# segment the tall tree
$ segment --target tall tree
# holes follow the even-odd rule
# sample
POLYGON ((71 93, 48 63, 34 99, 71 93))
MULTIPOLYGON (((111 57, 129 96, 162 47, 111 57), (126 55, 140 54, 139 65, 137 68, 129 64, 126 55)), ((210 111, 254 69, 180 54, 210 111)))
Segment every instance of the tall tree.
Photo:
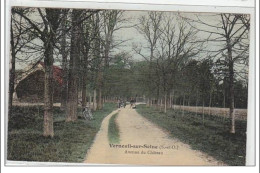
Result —
POLYGON ((124 18, 124 12, 119 10, 112 10, 106 11, 105 10, 100 13, 100 19, 99 17, 100 25, 100 33, 99 37, 100 41, 100 48, 101 46, 100 52, 102 60, 100 62, 98 70, 97 81, 98 99, 97 104, 97 108, 100 109, 103 107, 102 98, 102 93, 104 82, 104 71, 106 71, 109 67, 109 63, 111 60, 111 51, 121 45, 124 41, 120 40, 119 41, 114 38, 115 32, 122 28, 131 27, 131 26, 123 25, 128 21, 126 20, 128 19, 124 18))
POLYGON ((63 8, 62 13, 61 30, 60 46, 60 50, 62 58, 62 62, 61 65, 63 73, 62 76, 63 81, 62 85, 61 98, 61 109, 64 110, 66 109, 68 96, 68 57, 68 53, 69 49, 67 49, 67 38, 68 18, 68 11, 70 10, 64 10, 63 8))
POLYGON ((110 54, 112 49, 119 46, 124 41, 120 40, 120 41, 115 40, 114 35, 116 31, 123 28, 132 27, 130 26, 124 26, 128 19, 124 18, 124 11, 118 10, 114 10, 110 11, 104 11, 100 14, 103 18, 103 23, 102 32, 103 36, 102 43, 103 50, 104 62, 105 67, 108 67, 111 59, 110 54))
POLYGON ((86 106, 87 100, 86 101, 87 95, 87 82, 89 59, 90 46, 92 41, 93 41, 93 38, 91 38, 90 32, 92 32, 91 23, 89 18, 88 20, 84 21, 83 23, 82 30, 83 28, 82 37, 82 41, 81 39, 82 46, 82 50, 83 54, 81 66, 82 68, 82 108, 84 108, 86 106))
POLYGON ((100 96, 96 97, 97 93, 101 95, 102 77, 103 63, 103 59, 101 55, 101 36, 100 34, 101 30, 100 15, 98 12, 93 18, 93 23, 92 23, 94 28, 93 32, 95 38, 93 42, 93 54, 94 64, 93 64, 95 69, 94 74, 94 96, 93 100, 94 106, 94 110, 99 109, 101 109, 101 99, 97 100, 98 97, 100 96))
POLYGON ((68 87, 68 99, 67 114, 66 121, 76 121, 78 117, 77 115, 78 101, 78 96, 79 76, 80 59, 81 43, 81 31, 82 23, 81 25, 82 10, 74 9, 73 8, 72 14, 72 18, 71 37, 71 42, 70 59, 69 66, 68 87))
MULTIPOLYGON (((25 49, 26 45, 28 45, 31 41, 35 39, 35 35, 30 34, 31 27, 24 21, 22 17, 16 14, 14 8, 12 8, 11 13, 11 27, 10 31, 11 35, 10 39, 11 51, 11 64, 9 82, 9 105, 8 103, 9 111, 9 117, 12 113, 13 95, 14 94, 15 80, 16 76, 15 75, 16 65, 15 67, 17 57, 17 53, 18 54, 25 49)), ((28 10, 23 9, 19 9, 21 14, 26 14, 28 10)), ((26 58, 24 60, 28 58, 26 56, 26 58)))
POLYGON ((163 23, 161 27, 162 35, 160 36, 158 48, 160 48, 158 51, 159 54, 158 57, 162 63, 162 65, 158 67, 162 77, 162 83, 165 103, 164 106, 164 112, 166 112, 166 107, 167 103, 166 102, 168 93, 170 93, 174 88, 175 79, 176 73, 180 68, 184 67, 187 62, 192 58, 195 58, 200 51, 202 44, 195 41, 198 40, 196 36, 197 32, 186 24, 184 22, 178 15, 173 16, 171 15, 166 15, 163 23), (174 16, 176 19, 177 23, 176 25, 173 21, 174 16))
POLYGON ((234 86, 235 74, 240 72, 234 67, 241 62, 245 64, 244 62, 248 61, 248 57, 246 54, 248 51, 249 34, 250 22, 249 16, 245 15, 235 14, 221 14, 214 17, 220 22, 214 23, 207 21, 202 20, 199 16, 196 20, 190 20, 198 24, 203 27, 196 27, 199 31, 210 34, 206 41, 209 42, 216 42, 220 44, 218 49, 211 51, 213 57, 215 57, 220 62, 222 66, 226 67, 228 70, 228 76, 229 92, 229 112, 231 120, 231 124, 230 133, 235 133, 235 126, 234 97, 235 99, 234 92, 234 86), (242 44, 246 45, 248 46, 242 46, 242 44))
POLYGON ((18 9, 14 9, 16 14, 17 13, 22 17, 30 24, 33 29, 32 32, 43 42, 44 56, 44 70, 45 74, 44 79, 44 124, 43 135, 47 137, 48 136, 54 137, 53 120, 53 67, 54 57, 53 59, 54 46, 56 42, 56 33, 58 28, 60 24, 60 11, 59 9, 55 9, 45 8, 44 11, 38 7, 37 10, 43 22, 43 27, 41 27, 42 25, 30 19, 26 14, 22 13, 22 11, 18 9))
MULTIPOLYGON (((147 79, 146 81, 148 85, 150 84, 150 80, 153 80, 153 85, 154 83, 157 87, 157 102, 159 98, 159 85, 160 81, 157 76, 155 80, 154 76, 156 76, 157 72, 152 70, 154 61, 154 55, 159 38, 162 33, 160 29, 163 17, 163 13, 161 12, 148 12, 148 14, 144 15, 139 18, 139 23, 136 27, 137 31, 141 34, 142 34, 145 39, 147 43, 147 48, 149 52, 149 56, 142 53, 142 46, 137 47, 137 46, 134 47, 134 51, 141 56, 146 60, 149 62, 149 70, 148 74, 147 79)), ((149 95, 152 93, 152 86, 148 87, 149 95)), ((152 98, 148 98, 148 105, 150 105, 150 99, 152 98)))
POLYGON ((55 40, 55 38, 56 32, 59 26, 59 19, 58 21, 60 14, 60 10, 56 9, 49 9, 45 9, 46 14, 46 18, 43 16, 40 9, 38 9, 42 17, 45 24, 45 28, 44 31, 46 36, 44 40, 44 50, 45 48, 44 56, 45 54, 44 61, 45 78, 44 82, 44 132, 43 136, 49 136, 53 137, 54 135, 53 122, 53 64, 54 60, 53 55, 55 40), (49 27, 49 33, 47 30, 48 25, 49 27))
POLYGON ((153 12, 145 16, 140 19, 141 23, 138 27, 138 31, 143 34, 147 42, 150 55, 148 56, 141 53, 141 49, 139 46, 139 49, 135 48, 136 53, 137 53, 147 60, 150 65, 148 73, 149 75, 148 79, 149 81, 147 84, 148 89, 152 89, 150 80, 153 80, 156 89, 157 97, 157 104, 160 96, 160 93, 163 94, 164 100, 164 112, 166 112, 167 104, 167 98, 169 94, 174 87, 174 78, 176 72, 189 58, 194 57, 198 54, 201 43, 196 43, 196 31, 190 27, 187 26, 181 19, 177 21, 177 15, 173 16, 169 14, 165 13, 157 13, 153 12))

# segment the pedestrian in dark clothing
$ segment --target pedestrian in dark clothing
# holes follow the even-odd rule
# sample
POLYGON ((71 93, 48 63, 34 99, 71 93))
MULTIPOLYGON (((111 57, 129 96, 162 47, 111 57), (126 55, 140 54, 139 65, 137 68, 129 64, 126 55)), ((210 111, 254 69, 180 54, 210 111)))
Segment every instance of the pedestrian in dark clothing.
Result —
POLYGON ((132 108, 134 103, 134 101, 135 100, 131 99, 130 104, 130 108, 132 108))

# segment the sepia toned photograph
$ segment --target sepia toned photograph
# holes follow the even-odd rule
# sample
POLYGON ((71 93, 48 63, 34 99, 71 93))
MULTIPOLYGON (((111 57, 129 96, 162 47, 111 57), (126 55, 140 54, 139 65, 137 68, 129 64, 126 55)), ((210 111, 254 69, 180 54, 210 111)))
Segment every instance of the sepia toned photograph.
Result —
POLYGON ((243 13, 220 13, 160 11, 139 11, 62 8, 41 8, 12 6, 10 18, 10 45, 7 138, 7 161, 66 163, 97 164, 188 166, 246 166, 246 161, 248 98, 250 30, 250 15, 243 13))

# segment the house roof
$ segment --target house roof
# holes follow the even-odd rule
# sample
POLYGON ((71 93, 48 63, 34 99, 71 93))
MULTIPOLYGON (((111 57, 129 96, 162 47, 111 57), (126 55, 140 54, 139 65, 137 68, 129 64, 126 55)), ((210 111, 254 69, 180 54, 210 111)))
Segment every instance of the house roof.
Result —
MULTIPOLYGON (((53 70, 53 77, 61 86, 63 82, 62 77, 63 73, 61 68, 57 66, 54 65, 52 66, 53 70)), ((39 62, 39 63, 44 69, 45 64, 44 66, 44 62, 39 62)))
MULTIPOLYGON (((44 62, 39 62, 33 65, 33 66, 31 65, 26 68, 25 72, 20 71, 18 72, 17 73, 15 79, 15 85, 14 87, 16 91, 16 87, 20 84, 19 83, 25 79, 30 75, 38 71, 43 71, 44 73, 44 62)), ((56 82, 60 85, 62 85, 63 81, 62 79, 63 73, 62 69, 60 67, 53 65, 53 77, 55 81, 56 82)))

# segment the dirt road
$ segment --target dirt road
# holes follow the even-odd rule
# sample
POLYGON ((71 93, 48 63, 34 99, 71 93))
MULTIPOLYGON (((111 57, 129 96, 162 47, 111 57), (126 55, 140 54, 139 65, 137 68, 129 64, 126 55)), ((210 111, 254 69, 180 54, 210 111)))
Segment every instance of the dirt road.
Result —
POLYGON ((214 159, 198 151, 192 150, 188 145, 184 144, 176 139, 170 139, 169 134, 158 127, 137 113, 136 110, 132 109, 127 106, 126 108, 122 108, 115 111, 110 114, 103 120, 101 128, 92 146, 87 155, 85 162, 86 163, 120 164, 149 165, 222 165, 222 163, 218 162, 214 159), (116 147, 111 147, 108 140, 108 125, 110 117, 117 112, 119 112, 117 119, 117 122, 119 126, 120 134, 120 144, 116 147))

